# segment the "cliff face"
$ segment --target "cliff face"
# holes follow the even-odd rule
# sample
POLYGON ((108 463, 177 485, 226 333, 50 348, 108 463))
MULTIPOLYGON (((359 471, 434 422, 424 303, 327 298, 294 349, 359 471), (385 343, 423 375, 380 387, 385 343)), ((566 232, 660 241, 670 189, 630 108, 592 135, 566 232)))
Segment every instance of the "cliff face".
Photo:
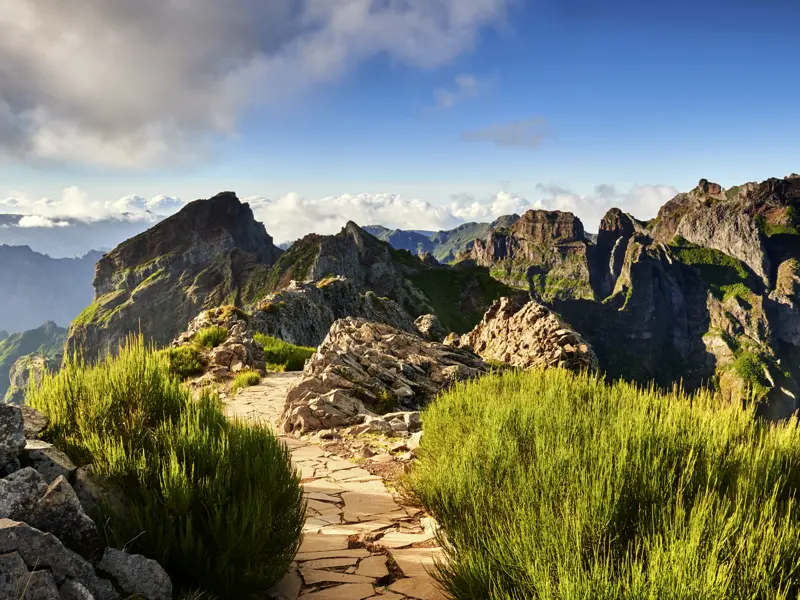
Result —
POLYGON ((747 184, 727 191, 704 179, 692 192, 681 194, 666 204, 649 227, 616 209, 607 213, 598 233, 592 279, 602 304, 573 298, 556 303, 557 309, 595 346, 602 367, 609 375, 645 382, 651 379, 668 386, 680 381, 690 388, 703 384, 716 384, 728 397, 750 394, 761 403, 763 413, 771 417, 785 417, 797 409, 800 368, 800 305, 798 299, 800 235, 794 215, 800 199, 800 177, 747 184))
POLYGON ((530 210, 508 227, 494 227, 484 239, 476 239, 468 256, 479 265, 489 267, 494 277, 510 285, 530 290, 531 294, 548 301, 560 298, 579 298, 594 299, 594 294, 590 281, 590 245, 587 241, 581 221, 571 213, 555 211, 530 210))
MULTIPOLYGON (((6 337, 0 341, 0 401, 6 396, 11 384, 12 367, 21 359, 29 355, 37 354, 46 357, 49 361, 49 366, 59 365, 63 356, 63 352, 66 329, 58 327, 55 323, 48 321, 38 328, 15 334, 6 337)), ((5 401, 11 400, 10 393, 5 401)))
POLYGON ((86 359, 93 359, 115 349, 127 334, 141 330, 146 337, 159 344, 168 344, 202 309, 227 304, 245 303, 254 292, 254 284, 281 254, 261 223, 256 222, 249 206, 241 203, 233 192, 224 192, 210 199, 192 202, 175 215, 166 219, 144 233, 123 243, 102 258, 96 265, 94 280, 95 300, 72 323, 68 338, 68 350, 80 349, 86 359))

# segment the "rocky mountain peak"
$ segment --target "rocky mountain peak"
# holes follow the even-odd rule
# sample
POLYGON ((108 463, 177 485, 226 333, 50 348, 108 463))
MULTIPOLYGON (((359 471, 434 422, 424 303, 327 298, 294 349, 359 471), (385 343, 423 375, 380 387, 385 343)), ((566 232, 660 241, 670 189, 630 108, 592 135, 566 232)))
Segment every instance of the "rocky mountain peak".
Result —
POLYGON ((698 184, 697 190, 707 195, 718 195, 722 194, 723 190, 719 184, 711 182, 706 179, 701 179, 698 184))
POLYGON ((182 210, 143 233, 121 244, 102 258, 97 264, 94 277, 95 299, 73 322, 68 342, 71 347, 81 347, 88 359, 115 348, 128 332, 140 330, 159 344, 167 344, 201 310, 224 304, 234 304, 246 301, 256 284, 282 254, 261 222, 256 221, 249 205, 241 202, 234 192, 223 192, 205 200, 197 200, 186 205, 182 210))

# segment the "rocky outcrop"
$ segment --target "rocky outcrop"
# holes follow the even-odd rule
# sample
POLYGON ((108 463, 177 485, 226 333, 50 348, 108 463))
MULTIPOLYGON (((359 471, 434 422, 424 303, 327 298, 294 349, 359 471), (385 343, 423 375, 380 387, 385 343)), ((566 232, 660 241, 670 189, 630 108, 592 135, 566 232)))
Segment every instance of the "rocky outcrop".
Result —
POLYGON ((523 306, 508 298, 502 298, 491 307, 480 324, 467 335, 450 338, 448 343, 461 348, 469 348, 486 360, 495 361, 519 368, 548 367, 562 367, 576 372, 587 371, 597 371, 599 367, 597 357, 589 344, 553 312, 539 303, 532 301, 523 306))
POLYGON ((269 268, 281 254, 262 224, 255 220, 249 205, 241 203, 233 192, 224 192, 208 200, 197 200, 145 232, 125 242, 107 254, 97 263, 94 280, 95 296, 93 303, 72 322, 67 343, 69 351, 79 350, 88 359, 94 359, 116 349, 129 333, 140 331, 150 340, 162 345, 168 344, 201 310, 231 303, 241 305, 255 294, 269 268))
POLYGON ((429 341, 442 342, 447 334, 447 333, 436 315, 429 314, 427 315, 422 315, 415 320, 415 325, 423 338, 429 341))
POLYGON ((251 321, 253 329, 296 345, 316 347, 324 340, 334 322, 341 318, 352 317, 389 325, 399 330, 411 333, 417 332, 414 322, 405 310, 393 300, 382 298, 372 292, 361 292, 355 282, 340 276, 329 276, 315 283, 302 283, 294 281, 284 290, 266 297, 258 303, 252 313, 251 321))
POLYGON ((604 299, 612 293, 622 270, 629 240, 636 234, 645 234, 646 230, 644 224, 633 217, 617 208, 612 208, 605 215, 601 221, 595 245, 592 269, 592 284, 598 299, 604 299))
POLYGON ((253 370, 264 372, 266 368, 265 354, 262 346, 254 341, 250 316, 234 306, 225 306, 204 311, 191 321, 186 331, 179 335, 172 343, 173 348, 188 346, 198 353, 204 371, 201 377, 192 381, 193 386, 200 387, 215 381, 222 381, 244 370, 253 370), (212 348, 201 346, 194 343, 197 333, 211 327, 221 327, 226 333, 225 339, 218 345, 212 348))
MULTIPOLYGON (((25 358, 31 355, 43 356, 45 365, 51 370, 57 370, 62 362, 64 343, 67 331, 51 321, 47 321, 39 328, 11 335, 0 342, 0 400, 4 397, 6 402, 19 403, 24 396, 24 390, 27 383, 27 366, 36 359, 29 360, 25 358), (21 361, 16 367, 12 375, 12 369, 17 361, 21 361)), ((33 367, 38 371, 38 367, 33 367)))
POLYGON ((49 356, 41 354, 31 354, 19 358, 12 366, 9 375, 10 386, 7 392, 5 402, 13 404, 22 404, 25 399, 25 391, 31 381, 37 388, 41 383, 44 372, 53 372, 59 370, 62 359, 61 355, 49 356))
POLYGON ((472 378, 488 371, 485 362, 469 350, 446 347, 385 325, 352 318, 336 321, 314 356, 307 363, 301 381, 289 391, 281 421, 285 432, 297 434, 318 430, 356 425, 383 414, 396 412, 400 409, 415 411, 455 381, 472 378))
POLYGON ((581 221, 571 213, 558 211, 530 210, 508 227, 493 228, 484 239, 476 239, 468 256, 479 265, 489 267, 495 277, 512 286, 528 288, 534 296, 550 300, 557 298, 594 298, 590 280, 589 247, 581 221))
MULTIPOLYGON (((167 600, 172 595, 172 586, 168 576, 156 562, 139 555, 128 555, 103 546, 97 525, 86 513, 75 491, 64 474, 53 475, 53 464, 38 460, 35 465, 43 467, 42 472, 31 466, 6 469, 7 473, 0 481, 0 598, 37 598, 59 600, 118 600, 136 595, 146 600, 167 600)), ((12 455, 11 463, 25 461, 26 441, 23 435, 23 416, 20 407, 0 404, 0 445, 5 459, 12 455)), ((29 422, 44 420, 31 418, 32 409, 27 409, 29 422)))

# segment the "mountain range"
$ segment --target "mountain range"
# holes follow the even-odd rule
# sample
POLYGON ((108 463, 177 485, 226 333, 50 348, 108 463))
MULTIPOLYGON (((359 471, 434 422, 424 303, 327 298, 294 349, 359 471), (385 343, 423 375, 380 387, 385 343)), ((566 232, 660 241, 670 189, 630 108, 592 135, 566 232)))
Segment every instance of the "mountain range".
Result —
POLYGON ((653 220, 643 222, 617 208, 607 212, 596 236, 587 234, 579 218, 568 212, 537 210, 503 217, 492 223, 469 223, 448 232, 406 231, 349 223, 336 235, 309 234, 282 251, 233 191, 197 201, 100 258, 94 276, 95 297, 71 323, 66 346, 93 359, 113 350, 128 333, 140 330, 157 344, 169 344, 201 310, 232 304, 246 312, 256 328, 292 343, 319 345, 336 318, 355 316, 409 330, 415 318, 434 313, 448 333, 465 334, 475 326, 492 303, 501 297, 532 298, 552 308, 594 348, 605 376, 668 387, 679 383, 690 389, 709 384, 728 396, 755 398, 769 417, 785 417, 796 409, 800 386, 800 175, 724 188, 704 179, 695 188, 668 201, 653 220))

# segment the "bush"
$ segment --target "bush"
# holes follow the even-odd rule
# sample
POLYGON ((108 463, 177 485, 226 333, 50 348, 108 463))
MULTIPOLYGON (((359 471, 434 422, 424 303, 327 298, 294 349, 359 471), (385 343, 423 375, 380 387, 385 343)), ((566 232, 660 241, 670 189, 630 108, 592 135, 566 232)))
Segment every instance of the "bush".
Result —
POLYGON ((474 384, 460 384, 434 402, 424 414, 420 460, 404 482, 444 528, 449 565, 437 567, 436 576, 454 598, 527 599, 749 599, 796 598, 800 590, 800 510, 796 498, 800 483, 800 435, 796 420, 777 425, 759 421, 752 410, 725 404, 706 391, 690 397, 678 391, 665 393, 621 383, 608 386, 598 379, 555 370, 487 376, 474 384))
POLYGON ((267 366, 267 370, 274 371, 302 371, 306 361, 317 351, 313 348, 293 345, 273 337, 260 333, 256 333, 253 339, 264 348, 267 366))
POLYGON ((244 388, 256 385, 260 383, 261 377, 257 371, 248 370, 238 373, 234 379, 232 390, 234 393, 238 390, 244 388))
POLYGON ((45 376, 40 388, 29 390, 28 402, 51 418, 46 438, 62 449, 78 464, 92 463, 96 472, 121 488, 129 504, 124 516, 107 506, 103 530, 108 544, 157 559, 168 571, 179 590, 201 589, 222 598, 249 597, 261 593, 284 575, 298 549, 304 518, 302 491, 288 451, 267 428, 225 419, 218 397, 205 391, 198 400, 170 374, 167 356, 150 350, 140 338, 130 338, 117 356, 93 366, 69 360, 58 374, 45 376))
POLYGON ((181 347, 169 348, 159 351, 167 360, 169 371, 174 375, 183 380, 195 375, 203 373, 205 367, 200 353, 195 347, 189 346, 179 346, 181 347))
POLYGON ((200 330, 193 336, 192 340, 197 346, 208 348, 215 348, 224 342, 228 336, 228 329, 220 326, 210 326, 200 330))

